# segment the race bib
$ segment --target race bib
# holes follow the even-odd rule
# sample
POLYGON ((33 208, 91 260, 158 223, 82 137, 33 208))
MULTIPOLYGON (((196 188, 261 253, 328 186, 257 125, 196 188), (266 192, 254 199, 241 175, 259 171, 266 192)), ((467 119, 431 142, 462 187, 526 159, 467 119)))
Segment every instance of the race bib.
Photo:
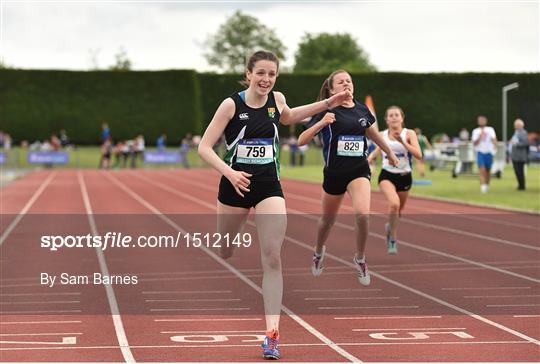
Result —
POLYGON ((338 137, 337 150, 337 156, 356 157, 364 157, 364 137, 356 135, 344 135, 338 137))
POLYGON ((239 141, 237 149, 237 155, 236 162, 244 164, 265 164, 272 163, 274 159, 273 156, 273 138, 261 138, 259 139, 243 139, 239 141))

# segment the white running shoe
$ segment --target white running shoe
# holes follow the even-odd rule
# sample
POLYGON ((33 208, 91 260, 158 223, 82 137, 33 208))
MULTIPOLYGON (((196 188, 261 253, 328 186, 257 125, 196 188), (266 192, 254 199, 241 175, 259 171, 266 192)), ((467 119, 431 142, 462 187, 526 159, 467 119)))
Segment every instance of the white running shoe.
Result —
POLYGON ((365 263, 358 262, 355 255, 353 259, 353 261, 357 269, 357 274, 359 282, 363 285, 366 286, 370 285, 371 281, 370 275, 366 261, 363 262, 365 263))
POLYGON ((324 268, 323 263, 326 248, 327 247, 323 246, 320 256, 318 256, 314 251, 313 258, 311 268, 311 269, 313 276, 317 277, 321 275, 324 268))

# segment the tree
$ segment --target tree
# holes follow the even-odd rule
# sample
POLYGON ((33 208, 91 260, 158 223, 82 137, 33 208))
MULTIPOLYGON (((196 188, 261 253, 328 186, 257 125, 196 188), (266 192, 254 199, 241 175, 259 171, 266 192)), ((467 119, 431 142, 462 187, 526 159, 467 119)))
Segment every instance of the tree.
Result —
POLYGON ((132 64, 132 63, 129 59, 127 53, 123 47, 120 47, 119 51, 115 54, 115 64, 114 64, 108 68, 111 70, 116 71, 127 71, 131 70, 132 64))
POLYGON ((13 67, 7 64, 2 56, 0 56, 0 69, 8 69, 13 68, 13 67))
POLYGON ((322 33, 317 35, 306 33, 299 44, 299 48, 295 55, 295 64, 293 72, 306 72, 329 73, 337 69, 344 69, 350 72, 376 72, 376 67, 370 63, 368 55, 350 34, 346 33, 342 34, 336 34, 322 33))
POLYGON ((222 71, 236 73, 243 73, 247 57, 254 52, 258 50, 266 50, 271 51, 277 55, 282 61, 285 58, 284 53, 286 49, 273 30, 260 23, 257 18, 242 13, 238 10, 220 26, 216 34, 208 36, 204 46, 208 50, 203 54, 209 64, 219 67, 222 71))

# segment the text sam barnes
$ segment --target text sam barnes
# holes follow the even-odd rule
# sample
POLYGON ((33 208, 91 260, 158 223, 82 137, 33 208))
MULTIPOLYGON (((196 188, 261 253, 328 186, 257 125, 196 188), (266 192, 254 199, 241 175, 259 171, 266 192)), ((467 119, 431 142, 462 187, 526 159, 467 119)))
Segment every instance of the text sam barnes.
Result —
POLYGON ((51 288, 57 284, 64 285, 134 285, 138 284, 138 276, 134 275, 105 275, 96 272, 90 275, 74 275, 67 273, 62 273, 58 275, 53 275, 46 273, 40 273, 40 281, 41 285, 46 285, 51 288))

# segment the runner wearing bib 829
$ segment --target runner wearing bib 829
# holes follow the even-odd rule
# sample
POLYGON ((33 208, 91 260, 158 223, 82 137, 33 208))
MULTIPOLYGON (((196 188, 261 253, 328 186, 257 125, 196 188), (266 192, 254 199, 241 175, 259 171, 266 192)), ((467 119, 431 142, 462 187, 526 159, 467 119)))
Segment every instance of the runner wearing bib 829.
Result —
MULTIPOLYGON (((333 195, 340 195, 346 192, 348 184, 356 178, 363 177, 370 181, 371 175, 369 166, 366 161, 367 153, 367 141, 365 135, 366 129, 375 123, 375 119, 366 105, 354 100, 354 107, 339 106, 328 111, 335 115, 335 122, 328 125, 319 131, 320 140, 323 146, 323 157, 325 162, 323 188, 326 193, 333 195)), ((314 116, 305 128, 310 128, 323 118, 326 112, 314 116)))
MULTIPOLYGON (((368 147, 366 139, 366 135, 381 148, 389 153, 393 164, 397 164, 397 160, 379 133, 375 123, 375 118, 366 105, 351 98, 342 101, 340 105, 318 114, 308 123, 307 128, 299 137, 297 144, 302 145, 309 143, 318 133, 323 145, 323 153, 325 162, 322 201, 322 213, 319 221, 311 268, 313 276, 319 276, 322 272, 327 240, 331 229, 336 219, 345 191, 350 194, 353 206, 356 229, 354 262, 360 284, 368 286, 371 280, 366 260, 365 253, 369 222, 370 198, 370 168, 366 159, 368 147)), ((339 92, 348 91, 354 94, 354 86, 351 76, 345 70, 336 70, 324 82, 321 88, 318 99, 325 99, 339 92)))

